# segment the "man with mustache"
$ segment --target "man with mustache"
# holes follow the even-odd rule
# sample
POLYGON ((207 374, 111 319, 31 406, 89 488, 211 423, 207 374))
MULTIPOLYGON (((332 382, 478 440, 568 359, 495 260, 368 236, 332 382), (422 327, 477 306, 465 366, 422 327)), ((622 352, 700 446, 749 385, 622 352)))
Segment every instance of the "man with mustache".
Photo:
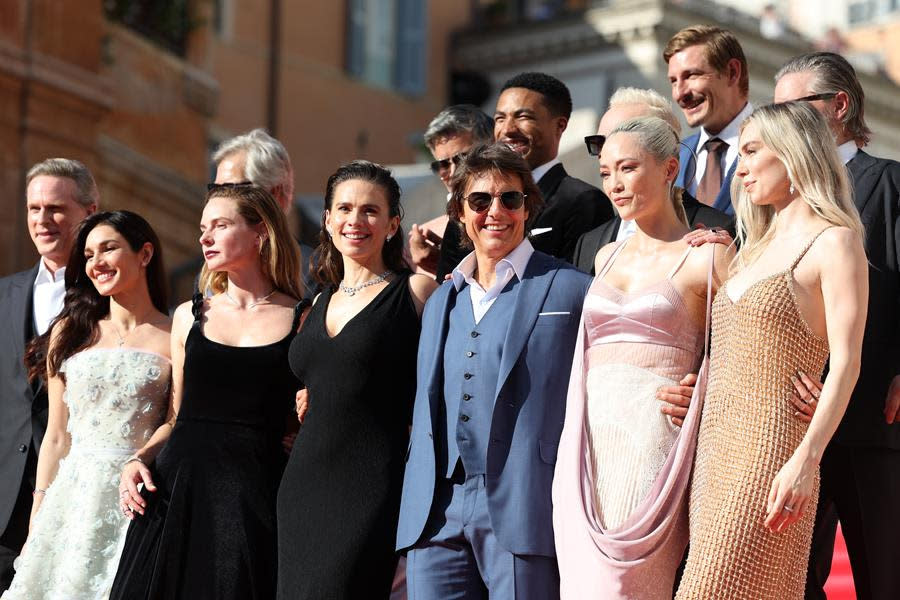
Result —
POLYGON ((558 157, 560 139, 567 126, 572 109, 572 101, 568 88, 558 79, 547 74, 534 72, 517 74, 504 84, 497 102, 494 117, 494 133, 496 141, 510 147, 525 159, 544 199, 544 208, 531 225, 529 236, 536 250, 572 262, 575 245, 580 235, 613 218, 612 205, 601 190, 567 174, 558 157))
POLYGON ((42 494, 45 490, 34 490, 38 451, 46 429, 48 414, 47 393, 42 381, 29 382, 23 361, 26 345, 33 337, 44 334, 63 307, 66 275, 65 270, 80 222, 96 210, 99 204, 99 192, 90 171, 78 160, 51 158, 32 166, 26 177, 26 210, 28 231, 41 259, 33 268, 0 279, 0 312, 7 345, 0 357, 0 592, 8 588, 13 578, 13 561, 21 550, 28 532, 33 494, 42 494))
POLYGON ((681 186, 702 203, 729 214, 734 214, 730 194, 730 185, 737 161, 739 128, 741 123, 754 109, 748 101, 749 78, 747 62, 739 42, 732 32, 714 26, 696 25, 681 30, 670 39, 662 54, 667 64, 673 99, 681 108, 689 127, 701 126, 699 132, 685 139, 680 158, 680 172, 675 184, 681 186), (697 158, 696 163, 690 159, 693 152, 697 158))
MULTIPOLYGON (((860 373, 849 406, 835 434, 821 458, 821 487, 807 578, 806 599, 826 599, 823 587, 829 575, 838 518, 847 544, 857 596, 862 599, 892 599, 900 597, 900 575, 895 558, 900 542, 900 520, 896 511, 900 501, 900 302, 900 243, 900 163, 872 156, 862 150, 872 135, 864 120, 865 94, 852 66, 841 56, 827 51, 795 56, 776 73, 775 102, 807 102, 824 116, 835 135, 838 154, 849 170, 854 189, 854 200, 865 228, 865 248, 869 263, 869 297, 860 373)), ((808 420, 815 410, 821 383, 810 388, 809 378, 801 374, 794 405, 808 420)))

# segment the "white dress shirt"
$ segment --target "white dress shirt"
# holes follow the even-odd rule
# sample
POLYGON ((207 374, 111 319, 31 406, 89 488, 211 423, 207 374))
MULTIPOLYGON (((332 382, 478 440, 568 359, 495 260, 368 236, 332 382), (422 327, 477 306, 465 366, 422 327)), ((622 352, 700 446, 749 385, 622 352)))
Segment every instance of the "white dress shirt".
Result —
POLYGON ((474 251, 467 255, 453 271, 451 275, 452 282, 458 293, 465 283, 470 286, 470 294, 474 316, 476 324, 480 321, 512 278, 516 277, 521 281, 528 263, 534 251, 533 247, 527 237, 512 251, 495 265, 495 282, 488 290, 484 290, 474 277, 477 263, 474 251))
POLYGON ((856 156, 859 150, 855 140, 850 140, 837 147, 839 157, 845 165, 856 156))
POLYGON ((62 310, 64 304, 65 290, 65 267, 58 268, 55 274, 51 274, 41 259, 33 288, 33 322, 38 335, 44 334, 48 329, 52 321, 62 310))
POLYGON ((711 135, 705 128, 701 127, 696 150, 696 167, 694 178, 686 189, 696 197, 697 187, 705 172, 707 157, 707 151, 702 147, 709 139, 715 137, 729 145, 722 158, 721 171, 724 182, 730 168, 737 158, 740 127, 741 123, 753 112, 753 105, 748 102, 729 124, 716 135, 711 135))

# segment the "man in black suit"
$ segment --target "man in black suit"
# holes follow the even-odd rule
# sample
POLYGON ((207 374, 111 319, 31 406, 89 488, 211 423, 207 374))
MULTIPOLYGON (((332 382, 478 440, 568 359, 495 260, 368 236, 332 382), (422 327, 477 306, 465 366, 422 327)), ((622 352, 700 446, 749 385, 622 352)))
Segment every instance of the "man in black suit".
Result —
POLYGON ((497 102, 494 117, 494 133, 496 141, 507 145, 525 158, 544 199, 544 208, 534 221, 529 233, 532 244, 536 250, 572 262, 577 237, 614 217, 612 205, 603 192, 587 183, 568 175, 558 158, 559 143, 572 111, 571 96, 566 86, 556 78, 542 73, 522 73, 508 80, 504 85, 497 102))
MULTIPOLYGON (((625 87, 617 90, 610 99, 608 109, 599 122, 597 135, 585 138, 589 153, 593 156, 598 156, 606 136, 618 125, 630 119, 651 116, 661 118, 670 124, 680 137, 681 126, 668 101, 654 90, 625 87)), ((601 247, 613 241, 626 238, 634 232, 634 222, 624 222, 616 216, 604 224, 583 234, 578 240, 574 251, 573 264, 584 272, 594 275, 594 258, 601 247)), ((682 198, 686 215, 691 226, 700 225, 712 228, 724 228, 734 237, 734 221, 732 217, 716 209, 702 204, 685 191, 682 198)))
POLYGON ((45 332, 62 307, 65 290, 64 273, 78 224, 98 207, 99 197, 93 177, 83 164, 74 160, 53 158, 34 165, 26 176, 27 225, 32 240, 40 256, 38 264, 28 270, 0 279, 0 317, 7 341, 4 352, 0 356, 0 533, 0 592, 9 588, 13 575, 13 562, 20 551, 27 535, 34 487, 37 455, 47 422, 47 395, 42 382, 29 383, 23 361, 25 346, 30 339, 45 332))
MULTIPOLYGON (((835 134, 839 154, 847 166, 855 189, 855 202, 865 229, 865 247, 869 262, 869 302, 859 378, 844 417, 821 460, 821 487, 807 581, 806 598, 825 599, 823 587, 829 573, 838 518, 845 538, 858 599, 900 599, 900 572, 895 561, 900 544, 900 380, 900 221, 900 162, 873 157, 861 150, 872 134, 864 122, 864 93, 852 66, 838 54, 818 52, 792 58, 776 74, 775 102, 807 101, 824 115, 835 134)), ((817 387, 810 394, 804 391, 802 399, 815 407, 817 387)))

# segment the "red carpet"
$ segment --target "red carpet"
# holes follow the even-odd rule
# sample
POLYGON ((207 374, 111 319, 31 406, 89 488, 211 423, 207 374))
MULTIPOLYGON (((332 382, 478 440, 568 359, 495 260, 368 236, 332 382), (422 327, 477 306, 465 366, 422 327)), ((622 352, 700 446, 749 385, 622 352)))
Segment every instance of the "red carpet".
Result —
POLYGON ((837 531, 831 572, 829 578, 826 583, 825 588, 828 600, 855 600, 856 596, 853 581, 850 564, 844 539, 840 527, 837 531))

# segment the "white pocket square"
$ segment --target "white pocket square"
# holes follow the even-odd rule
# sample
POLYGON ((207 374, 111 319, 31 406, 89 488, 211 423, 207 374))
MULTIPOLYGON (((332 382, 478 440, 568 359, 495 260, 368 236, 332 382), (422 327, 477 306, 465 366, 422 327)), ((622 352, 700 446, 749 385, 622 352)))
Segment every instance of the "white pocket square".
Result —
POLYGON ((538 316, 559 316, 570 315, 571 313, 567 311, 558 311, 556 312, 540 312, 538 316))
POLYGON ((539 235, 548 232, 552 230, 552 227, 548 227, 544 228, 535 228, 530 231, 531 235, 539 235))

